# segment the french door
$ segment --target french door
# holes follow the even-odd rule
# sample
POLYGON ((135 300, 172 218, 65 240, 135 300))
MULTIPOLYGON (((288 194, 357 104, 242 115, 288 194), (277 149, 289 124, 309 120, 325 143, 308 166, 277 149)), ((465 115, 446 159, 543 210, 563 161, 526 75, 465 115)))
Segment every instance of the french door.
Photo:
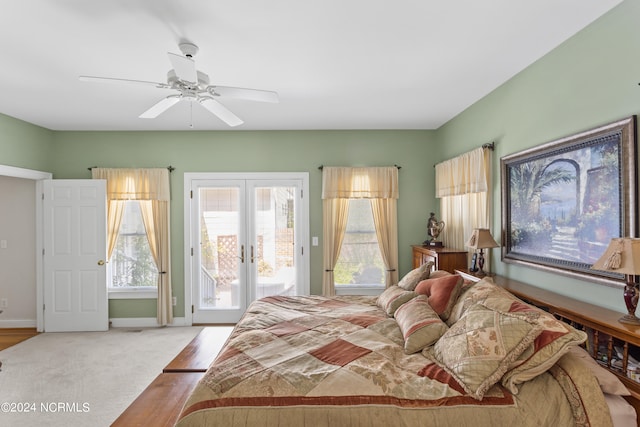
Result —
POLYGON ((271 295, 295 295, 308 293, 308 256, 305 252, 305 244, 308 239, 308 217, 306 213, 305 180, 284 174, 194 174, 185 178, 185 185, 190 184, 190 270, 192 323, 233 323, 238 321, 251 301, 271 295))

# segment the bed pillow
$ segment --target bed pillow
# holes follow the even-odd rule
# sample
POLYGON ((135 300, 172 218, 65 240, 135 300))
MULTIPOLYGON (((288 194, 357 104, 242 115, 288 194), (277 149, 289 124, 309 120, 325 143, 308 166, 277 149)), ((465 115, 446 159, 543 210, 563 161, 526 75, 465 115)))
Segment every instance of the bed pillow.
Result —
POLYGON ((453 274, 448 271, 444 270, 434 270, 430 272, 429 278, 438 278, 452 275, 453 274))
POLYGON ((597 380, 603 393, 614 395, 626 396, 631 395, 629 391, 619 379, 616 375, 599 365, 597 361, 590 356, 584 348, 578 346, 574 346, 569 349, 568 354, 570 354, 573 358, 586 367, 593 373, 597 380))
POLYGON ((535 314, 505 313, 491 309, 480 304, 475 304, 467 310, 463 316, 431 347, 424 350, 423 355, 432 360, 450 374, 470 396, 478 400, 482 399, 487 390, 499 381, 512 363, 533 342, 540 332, 540 327, 535 321, 535 314))
MULTIPOLYGON (((492 309, 505 312, 538 315, 536 322, 540 327, 541 331, 534 341, 513 363, 505 374, 501 381, 503 385, 514 394, 518 393, 517 385, 533 378, 545 372, 559 360, 571 347, 583 343, 586 339, 586 332, 577 330, 568 324, 558 320, 551 314, 524 302, 505 290, 492 283, 484 282, 481 287, 474 289, 475 286, 462 294, 452 312, 449 323, 456 313, 457 306, 471 304, 479 302, 492 309)), ((482 281, 475 285, 480 285, 482 281)))
POLYGON ((394 315, 404 337, 404 350, 406 354, 410 354, 418 352, 431 345, 435 342, 445 333, 448 328, 429 304, 427 295, 418 295, 417 297, 404 304, 397 309, 394 315))
POLYGON ((396 285, 392 285, 384 290, 378 297, 376 302, 379 307, 385 311, 388 316, 393 316, 396 310, 403 304, 417 296, 415 292, 403 289, 396 285))
POLYGON ((573 346, 583 343, 586 339, 586 334, 557 319, 550 314, 524 302, 496 284, 489 278, 485 278, 462 292, 454 306, 450 316, 446 321, 449 326, 465 313, 467 309, 475 304, 480 303, 492 309, 504 312, 538 315, 536 322, 541 329, 540 333, 533 342, 510 366, 501 381, 503 385, 514 394, 518 393, 517 385, 535 377, 545 372, 552 366, 573 346))
POLYGON ((438 278, 431 278, 421 281, 415 288, 416 293, 427 296, 429 304, 442 320, 446 321, 451 313, 451 310, 457 299, 461 291, 464 280, 460 275, 449 275, 438 278))
POLYGON ((430 261, 414 269, 408 273, 402 278, 398 284, 399 287, 409 291, 413 291, 418 283, 423 280, 429 278, 434 263, 430 261))
POLYGON ((482 301, 491 295, 504 295, 511 298, 512 301, 515 297, 496 285, 490 277, 486 277, 476 283, 464 284, 460 294, 452 308, 450 315, 446 321, 449 327, 450 326, 461 318, 467 309, 477 303, 482 301))
MULTIPOLYGON (((558 320, 550 314, 518 300, 513 302, 510 312, 527 313, 537 312, 541 314, 535 322, 542 328, 541 332, 534 341, 514 362, 502 379, 502 385, 514 394, 518 393, 517 385, 533 378, 545 372, 574 346, 578 346, 587 340, 586 332, 575 329, 568 324, 558 320)), ((485 304, 492 304, 492 300, 486 300, 485 304)))

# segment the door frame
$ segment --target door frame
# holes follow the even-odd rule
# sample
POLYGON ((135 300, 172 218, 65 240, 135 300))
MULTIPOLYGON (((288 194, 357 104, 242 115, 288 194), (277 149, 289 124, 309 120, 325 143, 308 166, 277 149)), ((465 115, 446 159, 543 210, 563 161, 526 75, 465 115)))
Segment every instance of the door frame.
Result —
POLYGON ((303 206, 300 217, 302 249, 307 260, 302 267, 302 273, 303 281, 302 288, 305 294, 310 294, 310 249, 309 194, 309 172, 303 172, 199 172, 189 172, 184 174, 184 251, 184 283, 185 325, 193 325, 192 304, 192 288, 193 284, 192 273, 192 253, 194 246, 192 239, 192 203, 191 190, 193 181, 198 180, 216 179, 227 180, 256 180, 297 179, 302 181, 302 189, 303 195, 302 200, 303 206))
POLYGON ((44 329, 44 312, 43 308, 44 302, 43 251, 44 247, 43 238, 43 202, 42 198, 43 188, 43 180, 52 179, 54 174, 47 172, 4 165, 0 165, 0 175, 10 177, 28 179, 35 181, 35 214, 36 222, 35 227, 36 243, 35 241, 36 249, 35 257, 36 263, 36 330, 41 333, 44 329))

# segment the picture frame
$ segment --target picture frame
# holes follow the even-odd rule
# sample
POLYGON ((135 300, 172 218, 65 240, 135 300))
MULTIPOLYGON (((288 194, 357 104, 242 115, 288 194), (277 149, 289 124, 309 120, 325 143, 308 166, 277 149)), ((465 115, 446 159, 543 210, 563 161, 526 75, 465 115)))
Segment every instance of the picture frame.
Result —
POLYGON ((506 156, 501 158, 502 249, 501 256, 503 262, 520 264, 616 287, 624 286, 624 275, 590 269, 592 265, 604 252, 613 237, 637 237, 637 166, 636 115, 506 156))

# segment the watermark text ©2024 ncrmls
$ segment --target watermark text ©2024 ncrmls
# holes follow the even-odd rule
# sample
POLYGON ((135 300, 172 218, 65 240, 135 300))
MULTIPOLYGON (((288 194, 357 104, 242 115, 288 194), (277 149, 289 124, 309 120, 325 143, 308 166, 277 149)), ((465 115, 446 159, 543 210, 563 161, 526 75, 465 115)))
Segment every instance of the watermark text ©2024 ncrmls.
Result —
POLYGON ((50 413, 85 413, 90 412, 90 404, 87 402, 24 402, 2 402, 0 405, 0 412, 5 413, 27 413, 31 412, 50 413))

